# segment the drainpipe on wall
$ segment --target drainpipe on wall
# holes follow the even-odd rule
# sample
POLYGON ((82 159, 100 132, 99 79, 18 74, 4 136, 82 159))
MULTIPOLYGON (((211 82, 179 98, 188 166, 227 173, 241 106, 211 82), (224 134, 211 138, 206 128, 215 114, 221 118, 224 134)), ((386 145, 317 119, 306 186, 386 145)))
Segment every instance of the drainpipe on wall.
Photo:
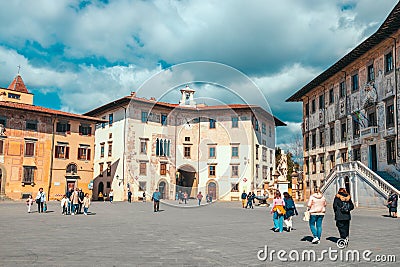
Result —
MULTIPOLYGON (((319 86, 323 87, 323 99, 324 103, 323 110, 323 121, 324 133, 323 133, 325 136, 326 137, 325 127, 326 121, 326 107, 327 105, 325 101, 326 97, 325 92, 326 88, 325 85, 321 85, 319 86)), ((324 144, 322 144, 323 146, 323 151, 324 163, 323 161, 324 167, 324 184, 326 181, 326 154, 326 144, 324 144)), ((325 143, 326 143, 326 139, 325 137, 324 139, 325 143)), ((321 139, 320 142, 321 143, 321 139)))
MULTIPOLYGON (((395 87, 395 92, 394 103, 396 118, 395 130, 396 132, 396 139, 397 144, 396 147, 397 153, 397 157, 400 157, 399 142, 398 122, 398 111, 397 100, 398 96, 397 73, 397 55, 396 51, 397 51, 396 45, 397 39, 393 37, 388 37, 391 38, 393 40, 394 46, 394 54, 393 56, 394 60, 393 65, 394 63, 394 67, 395 87)), ((397 217, 400 217, 400 205, 398 205, 397 212, 397 217)))
POLYGON ((393 63, 394 65, 394 70, 395 88, 395 92, 394 103, 396 118, 395 128, 397 143, 396 147, 397 153, 397 157, 400 157, 399 142, 398 122, 398 105, 397 107, 398 99, 397 101, 398 95, 397 75, 397 61, 396 59, 397 55, 396 50, 397 52, 396 45, 397 39, 393 37, 388 37, 393 40, 394 49, 393 47, 394 53, 393 57, 394 61, 393 63))
POLYGON ((53 173, 53 165, 54 159, 53 161, 54 155, 54 151, 55 133, 55 123, 57 115, 54 117, 52 117, 52 133, 51 152, 50 165, 50 169, 48 186, 47 197, 47 201, 49 201, 50 197, 50 193, 52 181, 53 173))
MULTIPOLYGON (((312 193, 311 190, 312 186, 311 188, 311 179, 309 170, 310 160, 308 160, 307 171, 307 179, 309 183, 309 194, 310 192, 309 197, 310 197, 312 193)), ((307 118, 307 127, 308 131, 306 132, 310 132, 309 131, 310 118, 307 118)), ((308 108, 309 110, 309 97, 307 95, 303 96, 308 98, 307 99, 308 108)), ((303 174, 304 172, 304 167, 303 169, 303 174)), ((308 144, 308 148, 309 150, 309 146, 308 144)), ((303 139, 304 141, 304 136, 303 139)), ((309 111, 308 112, 309 114, 309 111)))

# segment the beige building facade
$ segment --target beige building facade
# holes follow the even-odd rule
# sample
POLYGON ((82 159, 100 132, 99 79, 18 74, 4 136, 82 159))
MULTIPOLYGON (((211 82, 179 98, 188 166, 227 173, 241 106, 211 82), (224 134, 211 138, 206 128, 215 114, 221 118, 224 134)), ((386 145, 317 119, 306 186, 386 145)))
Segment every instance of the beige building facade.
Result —
POLYGON ((205 197, 207 193, 214 199, 229 200, 238 199, 243 190, 262 194, 265 185, 273 181, 272 175, 275 170, 275 127, 285 125, 260 107, 248 105, 232 105, 216 106, 196 105, 194 96, 195 91, 187 87, 181 90, 182 98, 179 104, 166 103, 137 97, 134 93, 130 96, 119 99, 89 112, 84 115, 98 117, 109 122, 96 125, 94 169, 94 197, 100 193, 108 195, 112 188, 115 200, 125 200, 128 190, 132 192, 134 201, 140 199, 145 195, 151 194, 157 187, 160 191, 163 199, 175 199, 176 194, 180 191, 194 198, 200 191, 205 197))

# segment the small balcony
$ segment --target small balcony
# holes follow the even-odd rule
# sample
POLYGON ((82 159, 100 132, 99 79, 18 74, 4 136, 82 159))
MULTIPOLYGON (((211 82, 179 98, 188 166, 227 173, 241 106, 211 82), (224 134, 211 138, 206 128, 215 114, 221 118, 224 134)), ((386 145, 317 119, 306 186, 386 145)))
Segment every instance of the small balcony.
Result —
POLYGON ((362 130, 361 131, 361 138, 365 139, 369 139, 375 137, 379 136, 378 135, 378 126, 371 126, 362 130))

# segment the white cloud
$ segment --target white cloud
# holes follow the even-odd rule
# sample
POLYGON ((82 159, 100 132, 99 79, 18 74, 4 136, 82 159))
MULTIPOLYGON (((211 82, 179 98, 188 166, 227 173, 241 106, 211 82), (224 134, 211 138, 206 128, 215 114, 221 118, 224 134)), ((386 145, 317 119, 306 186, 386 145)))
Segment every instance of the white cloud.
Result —
POLYGON ((65 72, 59 72, 46 68, 39 68, 31 65, 28 59, 14 51, 0 46, 0 63, 2 67, 2 73, 0 80, 5 88, 10 83, 16 74, 18 65, 22 65, 21 74, 26 85, 30 91, 35 90, 45 93, 51 91, 57 91, 62 103, 62 110, 71 112, 82 113, 123 96, 129 95, 131 91, 136 91, 139 87, 147 78, 160 71, 159 66, 151 70, 140 68, 140 69, 133 65, 125 66, 117 66, 105 68, 96 68, 92 66, 87 66, 81 65, 78 72, 67 71, 65 72))
POLYGON ((95 2, 78 11, 79 1, 29 1, 21 5, 19 1, 1 1, 0 8, 7 11, 1 18, 0 38, 10 45, 22 47, 26 40, 36 41, 44 47, 59 43, 65 45, 65 57, 80 58, 93 56, 105 58, 112 62, 122 61, 140 66, 152 67, 160 59, 173 63, 177 63, 194 60, 210 60, 229 64, 249 74, 256 73, 260 74, 271 73, 296 63, 327 66, 357 44, 365 37, 365 32, 385 17, 395 1, 383 1, 378 4, 373 0, 353 1, 281 1, 271 4, 265 1, 233 1, 228 5, 222 1, 135 1, 129 0, 111 1, 106 5, 95 2), (353 4, 355 8, 342 11, 340 5, 353 4))
MULTIPOLYGON (((373 0, 295 1, 232 1, 228 4, 224 1, 169 1, 159 0, 149 1, 117 0, 104 4, 100 1, 93 1, 84 8, 78 8, 82 1, 76 0, 39 0, 35 1, 0 1, 0 10, 4 10, 0 19, 0 78, 1 86, 7 86, 17 72, 16 65, 22 65, 23 78, 28 86, 43 93, 51 91, 59 93, 63 110, 84 112, 111 100, 128 94, 144 81, 160 70, 159 61, 175 64, 189 61, 204 60, 219 62, 232 66, 250 77, 262 91, 276 116, 290 123, 301 121, 301 106, 297 103, 284 103, 286 99, 375 31, 398 1, 394 0, 380 1, 373 0)), ((181 74, 188 78, 194 73, 188 72, 181 74)), ((239 85, 233 81, 228 85, 232 87, 239 85)), ((289 127, 282 127, 289 132, 289 127)), ((214 74, 207 72, 210 77, 214 74)))

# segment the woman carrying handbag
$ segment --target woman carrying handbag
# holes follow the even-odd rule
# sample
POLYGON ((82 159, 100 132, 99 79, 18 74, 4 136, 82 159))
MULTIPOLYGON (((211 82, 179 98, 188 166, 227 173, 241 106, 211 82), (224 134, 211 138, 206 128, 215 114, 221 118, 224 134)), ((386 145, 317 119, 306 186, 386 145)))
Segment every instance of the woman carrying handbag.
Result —
POLYGON ((322 231, 322 222, 325 214, 326 200, 319 189, 316 189, 314 194, 310 196, 307 206, 310 214, 309 223, 310 229, 312 233, 313 237, 312 243, 315 244, 319 244, 320 242, 322 231))

